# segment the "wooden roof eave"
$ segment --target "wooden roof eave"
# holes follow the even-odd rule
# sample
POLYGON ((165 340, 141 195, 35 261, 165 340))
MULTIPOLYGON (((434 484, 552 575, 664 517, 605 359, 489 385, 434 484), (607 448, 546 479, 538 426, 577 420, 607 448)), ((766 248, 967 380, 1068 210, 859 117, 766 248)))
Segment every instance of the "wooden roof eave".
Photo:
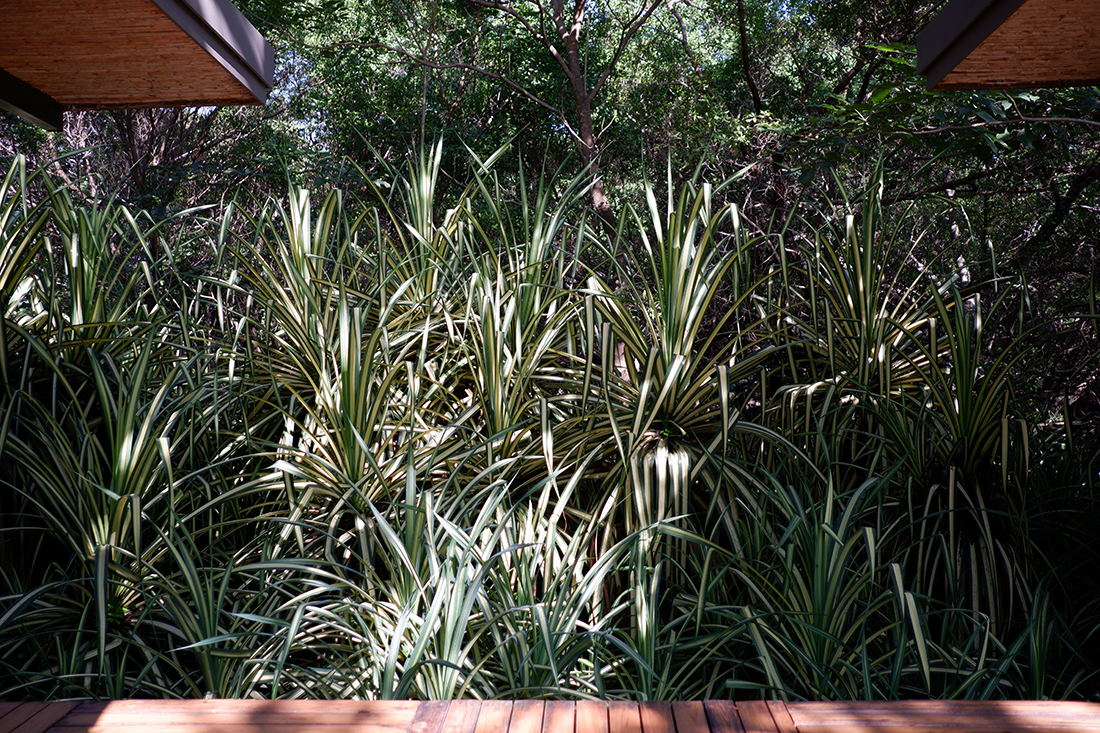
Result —
MULTIPOLYGON (((196 106, 226 104, 263 104, 273 83, 274 69, 274 55, 272 47, 229 0, 150 0, 171 22, 167 25, 176 27, 196 44, 195 53, 209 55, 211 68, 221 67, 243 88, 230 94, 220 91, 203 90, 182 94, 178 91, 166 92, 132 103, 94 97, 82 99, 79 103, 67 103, 62 96, 57 98, 20 78, 18 68, 0 69, 0 109, 6 109, 48 130, 60 130, 62 122, 62 111, 69 109, 99 109, 131 106, 196 106)), ((144 59, 134 58, 135 67, 140 67, 144 59)), ((119 26, 125 28, 125 18, 119 18, 119 26)))
POLYGON ((927 88, 932 89, 954 69, 1014 13, 1027 0, 951 0, 920 32, 916 41, 918 57, 917 72, 927 77, 927 88))
POLYGON ((156 5, 205 50, 215 58, 252 93, 258 103, 263 104, 273 83, 274 55, 272 47, 229 0, 152 0, 156 5))

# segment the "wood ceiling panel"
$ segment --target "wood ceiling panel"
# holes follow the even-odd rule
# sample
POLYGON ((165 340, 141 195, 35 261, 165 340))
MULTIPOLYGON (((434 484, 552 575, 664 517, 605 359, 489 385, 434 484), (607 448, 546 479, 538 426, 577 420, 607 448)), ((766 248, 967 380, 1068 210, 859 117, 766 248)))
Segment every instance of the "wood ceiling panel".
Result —
POLYGON ((1010 88, 1096 84, 1100 79, 1100 0, 1027 0, 936 85, 936 89, 1010 88))
POLYGON ((53 0, 46 2, 19 0, 0 0, 0 17, 5 18, 0 47, 0 66, 57 100, 66 110, 129 107, 256 103, 254 95, 158 7, 152 0, 53 0))

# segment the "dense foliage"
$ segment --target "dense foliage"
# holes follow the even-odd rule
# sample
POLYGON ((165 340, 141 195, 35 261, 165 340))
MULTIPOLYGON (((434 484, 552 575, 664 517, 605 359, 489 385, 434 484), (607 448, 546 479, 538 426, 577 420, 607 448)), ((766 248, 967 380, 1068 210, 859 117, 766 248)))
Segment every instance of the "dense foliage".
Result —
POLYGON ((1095 448, 1073 434, 1070 421, 1021 414, 1017 369, 1049 329, 1029 320, 1018 278, 964 284, 950 264, 908 265, 921 240, 879 175, 846 200, 808 194, 771 234, 752 236, 736 207, 715 204, 744 182, 647 187, 645 206, 624 208, 611 234, 584 206, 590 179, 546 177, 512 187, 484 160, 445 173, 438 145, 403 170, 363 180, 367 196, 302 191, 228 208, 216 221, 195 210, 164 221, 113 202, 75 203, 68 190, 16 159, 0 188, 0 229, 3 233, 0 435, 3 696, 10 698, 109 696, 528 697, 545 695, 674 698, 774 695, 790 698, 1000 697, 1095 696, 1097 666, 1095 448), (205 269, 187 271, 175 252, 207 251, 205 269), (438 191, 444 173, 465 184, 438 191))

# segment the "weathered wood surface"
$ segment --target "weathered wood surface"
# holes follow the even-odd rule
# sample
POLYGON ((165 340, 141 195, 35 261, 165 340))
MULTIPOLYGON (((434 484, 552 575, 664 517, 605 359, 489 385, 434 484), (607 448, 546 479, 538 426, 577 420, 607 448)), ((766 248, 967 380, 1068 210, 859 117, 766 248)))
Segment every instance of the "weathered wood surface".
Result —
POLYGON ((1030 701, 1016 702, 939 701, 794 703, 751 701, 660 702, 544 701, 539 700, 427 702, 389 701, 134 700, 108 702, 0 703, 0 733, 542 733, 948 733, 1073 733, 1081 731, 1100 733, 1100 703, 1030 701))

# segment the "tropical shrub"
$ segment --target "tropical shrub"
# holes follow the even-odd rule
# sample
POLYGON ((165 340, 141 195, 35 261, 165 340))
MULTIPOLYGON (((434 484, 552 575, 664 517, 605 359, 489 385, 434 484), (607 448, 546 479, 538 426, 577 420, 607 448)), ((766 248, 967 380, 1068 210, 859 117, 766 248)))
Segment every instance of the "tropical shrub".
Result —
POLYGON ((1014 369, 1035 347, 1035 332, 991 333, 1015 301, 1001 278, 997 291, 907 269, 907 244, 883 207, 880 181, 824 216, 809 202, 772 237, 749 238, 738 211, 702 180, 661 194, 648 186, 645 209, 626 208, 614 227, 591 226, 585 179, 503 182, 487 160, 471 159, 463 187, 443 198, 438 145, 383 181, 363 177, 367 197, 292 189, 284 199, 179 215, 192 225, 174 228, 113 202, 79 205, 45 175, 15 160, 0 185, 0 370, 0 510, 0 685, 6 698, 261 696, 404 698, 591 696, 657 699, 759 695, 792 698, 1096 696, 1097 604, 1075 604, 1067 578, 1096 560, 1092 448, 1072 443, 1072 421, 1044 425, 1019 414, 1014 369), (190 273, 174 255, 209 251, 210 267, 190 273))

